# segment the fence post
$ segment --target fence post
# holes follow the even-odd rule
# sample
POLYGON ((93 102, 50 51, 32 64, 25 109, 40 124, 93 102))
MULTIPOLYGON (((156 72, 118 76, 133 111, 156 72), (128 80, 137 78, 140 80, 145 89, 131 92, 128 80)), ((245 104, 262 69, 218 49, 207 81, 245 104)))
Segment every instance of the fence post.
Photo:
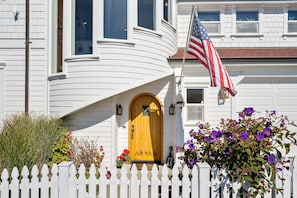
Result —
POLYGON ((199 198, 210 197, 210 167, 208 163, 202 162, 203 163, 198 163, 198 173, 199 179, 198 184, 199 194, 199 198))
POLYGON ((59 172, 58 181, 58 198, 71 198, 69 194, 69 182, 70 170, 70 166, 74 163, 70 161, 68 162, 63 162, 58 165, 58 174, 59 172))

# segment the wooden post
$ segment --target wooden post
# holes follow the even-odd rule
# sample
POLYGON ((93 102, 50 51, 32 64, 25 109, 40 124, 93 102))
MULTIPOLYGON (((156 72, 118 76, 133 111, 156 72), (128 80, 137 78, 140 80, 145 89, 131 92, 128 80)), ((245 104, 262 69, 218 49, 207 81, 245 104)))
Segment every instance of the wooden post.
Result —
POLYGON ((198 167, 199 181, 198 183, 199 195, 200 198, 207 197, 211 196, 210 195, 210 167, 207 163, 203 162, 202 163, 198 163, 198 167))
POLYGON ((58 184, 59 182, 59 188, 58 190, 59 194, 59 198, 71 198, 69 192, 69 182, 70 170, 70 166, 74 163, 72 162, 63 162, 58 165, 59 175, 58 184))

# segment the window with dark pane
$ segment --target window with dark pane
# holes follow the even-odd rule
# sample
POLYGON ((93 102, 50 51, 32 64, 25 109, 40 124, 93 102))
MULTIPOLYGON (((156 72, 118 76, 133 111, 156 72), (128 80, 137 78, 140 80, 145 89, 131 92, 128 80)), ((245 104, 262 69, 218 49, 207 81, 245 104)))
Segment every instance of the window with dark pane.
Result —
POLYGON ((297 10, 289 10, 288 13, 288 31, 289 33, 296 32, 297 32, 297 10))
POLYGON ((92 40, 92 35, 93 27, 92 29, 93 4, 93 0, 75 0, 75 53, 76 55, 83 54, 92 54, 93 49, 92 40))
POLYGON ((104 0, 104 38, 123 39, 127 39, 127 0, 104 0))
POLYGON ((187 92, 187 103, 202 103, 203 101, 203 89, 188 89, 187 92))

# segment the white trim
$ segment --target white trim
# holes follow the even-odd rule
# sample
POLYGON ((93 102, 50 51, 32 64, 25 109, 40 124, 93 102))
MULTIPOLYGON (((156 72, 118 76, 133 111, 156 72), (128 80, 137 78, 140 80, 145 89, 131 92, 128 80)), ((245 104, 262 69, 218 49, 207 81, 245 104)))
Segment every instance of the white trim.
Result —
POLYGON ((6 63, 4 62, 0 62, 0 128, 1 126, 1 121, 3 120, 4 116, 4 111, 5 113, 4 108, 5 108, 4 101, 4 69, 6 65, 6 63))

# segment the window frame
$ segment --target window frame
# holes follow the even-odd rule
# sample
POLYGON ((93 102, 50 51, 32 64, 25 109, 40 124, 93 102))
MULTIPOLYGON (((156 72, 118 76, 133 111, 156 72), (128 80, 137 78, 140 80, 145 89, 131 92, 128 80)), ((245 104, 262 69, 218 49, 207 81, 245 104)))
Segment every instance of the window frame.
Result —
POLYGON ((157 28, 156 20, 157 6, 156 0, 151 0, 153 5, 152 6, 152 13, 151 13, 153 18, 151 19, 153 20, 149 22, 152 22, 152 27, 144 26, 141 24, 140 23, 140 19, 143 15, 139 14, 141 13, 140 8, 139 1, 145 1, 143 0, 137 0, 137 26, 143 28, 144 28, 155 31, 157 28))
POLYGON ((236 13, 236 30, 235 30, 237 34, 258 34, 260 31, 260 26, 259 15, 259 11, 255 10, 237 10, 236 13), (243 25, 246 26, 250 24, 252 25, 255 24, 256 26, 256 31, 254 32, 247 32, 249 31, 240 32, 238 31, 238 27, 239 25, 243 25), (256 20, 238 20, 239 13, 245 13, 254 14, 255 12, 256 16, 256 20))
POLYGON ((222 24, 221 19, 221 11, 199 11, 198 14, 198 16, 201 22, 206 29, 208 34, 221 34, 222 32, 221 28, 222 24), (218 14, 219 20, 215 21, 217 20, 211 20, 207 21, 200 18, 199 15, 201 13, 205 14, 209 14, 213 13, 218 14), (211 29, 207 28, 208 25, 214 25, 212 24, 217 24, 217 30, 219 31, 215 32, 209 30, 211 29))
MULTIPOLYGON (((264 34, 263 33, 263 18, 264 8, 262 5, 259 9, 259 7, 253 7, 249 8, 239 7, 234 6, 232 9, 232 31, 231 38, 238 37, 256 37, 263 38, 264 34), (257 20, 258 26, 258 32, 256 33, 238 33, 237 30, 237 21, 236 19, 238 10, 239 11, 254 11, 258 12, 258 22, 257 20)), ((246 22, 249 23, 250 23, 250 21, 246 22)))
POLYGON ((190 124, 197 123, 197 121, 204 121, 205 119, 205 89, 201 87, 188 87, 186 88, 185 89, 185 119, 186 123, 190 124), (199 103, 189 103, 188 100, 188 90, 201 90, 202 92, 202 101, 199 103), (202 109, 201 115, 201 119, 189 119, 189 108, 192 107, 201 107, 202 109))
POLYGON ((287 25, 287 33, 292 34, 297 34, 297 29, 296 27, 296 31, 289 31, 290 25, 291 24, 296 26, 297 28, 297 9, 291 9, 289 10, 288 10, 287 25), (290 15, 290 12, 295 12, 296 14, 296 19, 291 20, 289 19, 290 15))
MULTIPOLYGON (((110 36, 115 32, 106 32, 106 22, 107 18, 106 17, 107 15, 106 10, 106 6, 105 2, 108 1, 108 2, 112 0, 104 0, 103 7, 104 5, 103 12, 103 38, 106 39, 112 39, 127 40, 128 38, 128 0, 124 0, 126 1, 126 12, 120 14, 124 14, 126 18, 126 27, 124 28, 125 34, 122 38, 122 36, 115 37, 117 36, 110 36), (108 34, 110 35, 105 35, 108 34)), ((123 18, 123 16, 117 16, 119 15, 114 16, 114 11, 112 14, 111 12, 112 17, 121 18, 123 18)), ((112 20, 111 18, 108 20, 112 20)), ((113 23, 112 27, 114 25, 113 23)), ((111 22, 110 24, 112 24, 111 22)))

